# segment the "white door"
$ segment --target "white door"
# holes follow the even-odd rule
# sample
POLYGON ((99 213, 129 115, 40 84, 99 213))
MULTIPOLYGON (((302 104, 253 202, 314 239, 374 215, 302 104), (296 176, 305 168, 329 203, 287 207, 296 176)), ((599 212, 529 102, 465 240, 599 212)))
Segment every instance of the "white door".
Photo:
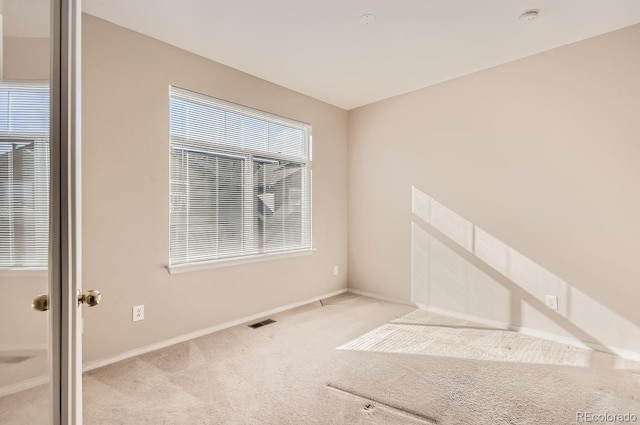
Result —
POLYGON ((82 424, 81 385, 81 304, 85 301, 95 304, 100 299, 98 294, 81 295, 80 225, 80 109, 79 72, 80 0, 0 0, 1 59, 0 64, 0 423, 8 425, 35 424, 82 424))

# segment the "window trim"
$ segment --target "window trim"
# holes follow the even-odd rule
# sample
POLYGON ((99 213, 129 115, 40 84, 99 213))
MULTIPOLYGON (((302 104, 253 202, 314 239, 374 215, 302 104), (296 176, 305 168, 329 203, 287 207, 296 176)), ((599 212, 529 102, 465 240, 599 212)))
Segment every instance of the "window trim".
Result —
MULTIPOLYGON (((206 142, 206 147, 199 143, 195 146, 186 138, 176 135, 169 134, 169 169, 171 170, 171 153, 173 149, 197 152, 208 154, 241 158, 251 167, 245 167, 245 173, 249 174, 252 169, 255 159, 261 159, 296 163, 304 166, 306 170, 305 176, 308 211, 304 214, 308 227, 301 232, 308 234, 308 246, 286 250, 267 252, 223 258, 177 264, 171 264, 171 230, 169 234, 169 246, 167 270, 169 274, 174 274, 192 271, 217 268, 264 261, 309 255, 316 251, 313 241, 313 164, 312 151, 313 143, 312 126, 305 122, 299 121, 247 106, 242 105, 192 91, 176 86, 169 86, 169 101, 177 93, 187 92, 189 97, 182 97, 207 106, 214 106, 224 111, 242 115, 299 129, 303 131, 305 135, 302 157, 298 156, 260 150, 252 148, 247 149, 237 148, 233 145, 211 142, 206 142)), ((251 221, 251 217, 242 217, 246 221, 251 221)))
POLYGON ((169 274, 178 274, 188 272, 226 267, 260 262, 273 260, 277 260, 305 256, 313 254, 316 250, 314 247, 297 250, 259 254, 247 256, 229 258, 217 260, 213 260, 168 266, 166 268, 169 274))
POLYGON ((37 278, 46 278, 48 275, 48 267, 11 267, 9 268, 0 268, 0 277, 4 277, 37 278))

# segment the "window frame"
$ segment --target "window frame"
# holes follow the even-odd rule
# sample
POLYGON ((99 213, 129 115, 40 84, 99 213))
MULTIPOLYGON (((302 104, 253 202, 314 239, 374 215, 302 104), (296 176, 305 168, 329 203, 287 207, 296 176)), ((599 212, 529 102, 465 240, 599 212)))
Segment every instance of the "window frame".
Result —
MULTIPOLYGON (((302 156, 297 156, 238 146, 226 143, 219 143, 209 140, 196 142, 196 147, 189 139, 169 133, 169 245, 169 262, 167 269, 171 274, 269 260, 307 255, 316 251, 313 247, 312 160, 312 130, 311 125, 248 107, 176 87, 170 85, 169 100, 173 97, 173 89, 187 92, 215 103, 214 108, 218 108, 225 113, 229 112, 264 121, 268 125, 273 123, 301 130, 303 134, 302 156), (172 263, 172 239, 173 225, 172 221, 173 175, 173 151, 192 151, 216 157, 232 157, 242 159, 243 169, 242 196, 242 244, 253 244, 256 238, 254 226, 255 217, 254 170, 256 159, 260 160, 298 164, 302 169, 301 180, 301 238, 303 242, 300 248, 286 248, 281 250, 243 254, 203 260, 172 263), (303 243, 308 240, 308 244, 303 243)), ((169 119, 172 120, 172 109, 169 105, 169 119)), ((205 106, 213 106, 208 103, 204 103, 205 106)), ((246 252, 244 247, 241 252, 246 252)))

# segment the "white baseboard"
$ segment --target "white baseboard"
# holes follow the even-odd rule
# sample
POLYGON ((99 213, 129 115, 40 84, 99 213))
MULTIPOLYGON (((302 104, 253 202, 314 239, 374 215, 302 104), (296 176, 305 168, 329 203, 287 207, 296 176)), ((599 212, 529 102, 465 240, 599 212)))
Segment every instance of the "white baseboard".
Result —
POLYGON ((583 341, 572 337, 559 335, 526 327, 522 327, 510 325, 509 330, 530 336, 572 346, 578 348, 592 349, 596 351, 606 351, 605 347, 601 345, 583 341))
POLYGON ((0 398, 9 395, 22 391, 35 387, 46 384, 50 381, 48 376, 39 376, 34 378, 30 378, 16 383, 0 387, 0 398))
POLYGON ((48 348, 46 341, 41 343, 17 344, 0 344, 0 352, 11 351, 46 351, 48 348))
POLYGON ((347 292, 346 288, 303 301, 293 303, 258 313, 253 315, 222 323, 217 325, 169 339, 143 347, 136 349, 108 358, 87 363, 83 367, 84 372, 109 365, 123 360, 141 355, 177 344, 226 329, 235 326, 256 320, 317 301, 347 292))
MULTIPOLYGON (((305 300, 268 310, 249 316, 226 322, 213 326, 152 344, 132 350, 126 352, 115 356, 86 363, 83 367, 84 372, 103 367, 124 360, 174 345, 239 325, 260 319, 311 303, 348 292, 346 288, 339 290, 335 291, 305 300)), ((49 378, 46 376, 40 376, 3 387, 0 388, 0 397, 8 395, 47 383, 49 378)))
POLYGON ((351 293, 383 301, 414 307, 419 307, 414 303, 406 300, 390 297, 384 296, 374 293, 360 290, 352 288, 348 288, 347 291, 351 293))
POLYGON ((640 362, 640 353, 608 346, 602 344, 585 341, 568 336, 564 336, 551 333, 530 328, 511 325, 506 323, 475 316, 430 306, 418 305, 421 309, 434 313, 454 318, 475 322, 484 325, 493 327, 497 329, 508 330, 535 337, 560 343, 579 348, 585 348, 604 353, 612 354, 620 358, 640 362))
POLYGON ((503 330, 510 330, 510 325, 506 323, 489 319, 479 317, 462 313, 452 311, 436 307, 430 306, 426 306, 421 304, 417 304, 419 308, 432 313, 450 317, 453 318, 466 321, 474 322, 491 328, 503 330))
POLYGON ((611 354, 620 358, 640 362, 640 353, 632 351, 604 345, 603 344, 584 341, 571 337, 558 335, 534 329, 524 327, 510 326, 510 329, 516 332, 535 337, 561 343, 579 348, 587 348, 599 352, 611 354))

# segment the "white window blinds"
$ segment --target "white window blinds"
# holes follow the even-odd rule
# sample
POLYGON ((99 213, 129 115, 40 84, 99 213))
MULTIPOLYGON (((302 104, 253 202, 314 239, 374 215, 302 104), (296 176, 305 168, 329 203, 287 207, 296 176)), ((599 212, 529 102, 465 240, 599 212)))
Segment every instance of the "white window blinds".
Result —
POLYGON ((179 265, 307 249, 311 248, 311 186, 310 137, 311 129, 308 125, 178 88, 170 87, 170 265, 179 265))
POLYGON ((48 256, 49 191, 49 89, 47 84, 17 83, 0 82, 0 268, 38 268, 47 266, 48 256))

